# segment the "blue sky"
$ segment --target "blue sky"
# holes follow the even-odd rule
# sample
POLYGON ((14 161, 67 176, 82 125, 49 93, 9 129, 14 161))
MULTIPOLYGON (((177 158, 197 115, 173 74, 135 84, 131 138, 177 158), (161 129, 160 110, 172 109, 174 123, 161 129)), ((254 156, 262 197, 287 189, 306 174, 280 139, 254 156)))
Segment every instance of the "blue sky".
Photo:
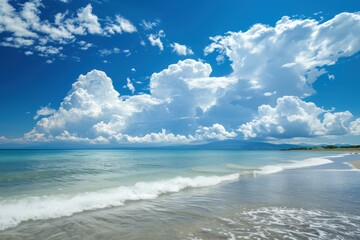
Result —
POLYGON ((359 143, 360 125, 360 113, 358 97, 360 69, 360 17, 358 12, 360 5, 357 1, 272 1, 266 5, 261 1, 76 1, 47 0, 21 1, 0 0, 0 85, 0 143, 76 143, 113 145, 122 144, 190 144, 229 139, 297 143, 359 143))

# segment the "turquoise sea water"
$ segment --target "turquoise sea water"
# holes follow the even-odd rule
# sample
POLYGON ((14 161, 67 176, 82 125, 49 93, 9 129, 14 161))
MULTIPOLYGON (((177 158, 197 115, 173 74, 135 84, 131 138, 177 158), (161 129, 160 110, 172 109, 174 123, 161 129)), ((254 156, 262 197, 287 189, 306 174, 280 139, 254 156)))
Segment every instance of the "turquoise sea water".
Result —
POLYGON ((263 151, 212 151, 118 150, 0 150, 0 239, 262 239, 286 238, 293 239, 357 239, 360 233, 360 172, 343 163, 349 160, 360 159, 357 155, 344 156, 333 153, 263 151))

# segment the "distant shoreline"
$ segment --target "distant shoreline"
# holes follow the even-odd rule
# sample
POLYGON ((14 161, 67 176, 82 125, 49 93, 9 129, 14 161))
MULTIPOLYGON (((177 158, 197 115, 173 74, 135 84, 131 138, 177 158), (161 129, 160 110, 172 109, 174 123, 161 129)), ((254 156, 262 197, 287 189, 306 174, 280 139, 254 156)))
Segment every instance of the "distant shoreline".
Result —
POLYGON ((338 147, 333 145, 328 145, 330 146, 316 147, 304 147, 294 148, 282 149, 282 151, 308 151, 325 152, 343 152, 356 153, 360 153, 360 147, 359 145, 353 146, 338 147))
POLYGON ((358 148, 351 149, 353 148, 347 149, 343 148, 339 149, 325 149, 319 148, 316 148, 312 149, 286 149, 281 151, 305 151, 322 152, 342 152, 347 153, 345 152, 354 153, 360 153, 360 149, 358 148))

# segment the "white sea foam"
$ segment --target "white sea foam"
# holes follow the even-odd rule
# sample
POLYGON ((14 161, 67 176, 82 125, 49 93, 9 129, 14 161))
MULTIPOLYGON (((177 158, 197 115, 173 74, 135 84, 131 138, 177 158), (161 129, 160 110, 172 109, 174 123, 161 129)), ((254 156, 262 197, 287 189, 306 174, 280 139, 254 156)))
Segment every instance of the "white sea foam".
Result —
POLYGON ((342 158, 353 154, 351 153, 344 153, 340 154, 331 156, 328 157, 332 158, 342 158))
POLYGON ((289 169, 294 169, 307 167, 316 166, 332 163, 333 161, 330 160, 325 158, 310 158, 300 161, 293 161, 289 163, 274 165, 267 165, 263 167, 260 167, 258 171, 257 169, 255 172, 257 174, 270 174, 278 172, 289 169))
POLYGON ((347 162, 342 163, 350 167, 352 169, 346 169, 344 170, 351 171, 360 171, 360 169, 359 169, 355 167, 351 164, 351 163, 347 162))
POLYGON ((271 174, 283 171, 284 170, 290 169, 294 169, 308 167, 321 165, 326 164, 334 162, 326 158, 310 158, 308 159, 297 161, 291 161, 287 163, 270 165, 255 167, 244 166, 235 164, 226 164, 225 167, 229 169, 238 170, 242 171, 242 175, 246 175, 244 174, 249 173, 256 175, 257 174, 271 174))
POLYGON ((336 212, 331 212, 316 210, 295 209, 271 207, 251 210, 240 213, 236 219, 232 220, 237 222, 236 229, 240 231, 236 233, 242 238, 249 237, 252 239, 264 238, 269 239, 279 238, 286 239, 356 239, 356 236, 359 236, 360 232, 358 227, 360 223, 360 217, 355 215, 348 215, 336 212), (249 225, 245 223, 252 223, 249 225))
POLYGON ((96 192, 88 192, 75 195, 56 195, 50 196, 28 197, 22 199, 0 200, 0 230, 4 230, 8 228, 17 226, 20 222, 31 220, 50 219, 73 215, 74 214, 89 210, 103 209, 104 208, 124 205, 126 201, 130 201, 154 199, 162 194, 178 192, 186 188, 196 188, 213 186, 228 181, 233 181, 239 179, 239 174, 232 174, 223 176, 200 176, 192 178, 178 177, 167 180, 152 182, 139 182, 132 186, 123 186, 116 188, 104 190, 96 192))
POLYGON ((201 226, 200 231, 188 234, 194 237, 201 237, 204 239, 292 239, 308 239, 315 240, 319 239, 323 240, 334 239, 358 239, 360 232, 359 226, 360 222, 360 216, 349 214, 331 211, 297 208, 275 207, 263 207, 237 212, 233 212, 225 217, 219 216, 213 222, 207 221, 201 226), (211 227, 213 231, 202 231, 202 229, 211 227))
POLYGON ((258 168, 259 167, 246 166, 235 164, 226 164, 225 167, 230 169, 239 170, 247 170, 249 171, 253 170, 257 170, 258 168))

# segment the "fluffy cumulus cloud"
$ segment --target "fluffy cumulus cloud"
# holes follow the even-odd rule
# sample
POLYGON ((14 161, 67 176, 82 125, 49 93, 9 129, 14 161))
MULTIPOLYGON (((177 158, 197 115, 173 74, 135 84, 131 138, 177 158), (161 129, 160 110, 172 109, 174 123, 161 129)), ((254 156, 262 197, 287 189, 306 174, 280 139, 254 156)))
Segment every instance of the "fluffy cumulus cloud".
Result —
POLYGON ((360 118, 359 118, 354 121, 350 123, 350 130, 352 134, 356 135, 360 135, 360 118))
POLYGON ((25 138, 37 141, 50 140, 61 137, 63 140, 67 136, 73 138, 75 137, 83 139, 89 138, 94 139, 102 135, 106 136, 115 135, 123 130, 126 126, 128 118, 135 113, 160 103, 160 100, 154 98, 146 94, 124 99, 120 97, 118 92, 113 87, 112 80, 106 76, 105 72, 94 70, 85 75, 81 75, 73 85, 71 90, 61 103, 57 111, 53 112, 51 116, 43 118, 39 120, 33 130, 26 134, 25 138))
POLYGON ((93 5, 89 4, 85 7, 80 9, 79 10, 77 14, 77 19, 81 28, 84 28, 81 30, 84 34, 85 31, 87 31, 91 34, 101 34, 102 32, 101 26, 96 15, 92 13, 92 6, 93 5))
POLYGON ((196 138, 211 140, 223 140, 236 137, 237 135, 234 131, 229 132, 220 124, 216 123, 209 127, 201 127, 197 130, 196 131, 196 135, 195 133, 196 138))
MULTIPOLYGON (((39 51, 41 56, 46 56, 48 55, 44 49, 55 49, 62 50, 61 45, 69 44, 75 41, 77 37, 90 34, 95 35, 105 36, 124 33, 132 33, 137 31, 136 27, 127 19, 117 15, 113 21, 110 17, 102 24, 98 16, 93 13, 93 6, 89 4, 79 9, 74 14, 67 11, 63 13, 59 12, 54 15, 54 19, 49 19, 43 20, 40 18, 41 10, 45 8, 41 0, 36 0, 28 1, 23 4, 16 5, 16 2, 11 4, 8 0, 0 0, 0 33, 5 33, 3 38, 0 43, 1 46, 30 49, 35 51, 39 51)), ((92 45, 79 43, 82 49, 90 47, 92 45)), ((59 50, 56 54, 60 54, 59 50)))
POLYGON ((360 47, 360 40, 357 36, 360 31, 360 13, 341 13, 330 20, 322 23, 312 19, 291 19, 286 16, 279 20, 274 27, 260 24, 253 25, 247 32, 230 32, 224 36, 217 36, 210 39, 214 42, 204 49, 206 54, 217 51, 221 54, 227 56, 232 63, 233 74, 245 82, 244 87, 255 90, 266 92, 277 92, 276 96, 292 95, 301 97, 305 97, 314 93, 312 85, 320 75, 326 73, 325 67, 336 63, 339 58, 350 56, 359 51, 360 47))
POLYGON ((127 135, 123 136, 123 138, 126 142, 131 143, 153 143, 157 144, 166 143, 179 143, 183 144, 186 143, 190 143, 195 140, 192 136, 188 136, 188 137, 183 135, 170 133, 167 133, 165 129, 162 129, 162 131, 157 133, 150 133, 143 136, 131 136, 127 135))
MULTIPOLYGON (((150 89, 152 96, 162 99, 168 103, 161 109, 156 110, 163 113, 157 117, 158 122, 172 129, 183 132, 190 133, 198 127, 199 121, 203 116, 212 106, 216 105, 216 99, 224 94, 229 86, 234 83, 234 79, 222 77, 210 77, 212 69, 209 64, 198 61, 188 59, 171 65, 166 69, 158 73, 154 73, 151 77, 150 82, 150 89)), ((213 124, 217 122, 206 123, 206 126, 213 124)))
POLYGON ((240 124, 251 121, 257 114, 257 108, 261 105, 265 104, 273 106, 277 103, 277 99, 283 96, 295 96, 303 99, 315 92, 313 84, 319 76, 327 72, 326 67, 335 63, 339 58, 351 56, 360 50, 360 39, 355 37, 360 30, 360 13, 342 13, 327 21, 322 23, 312 19, 291 19, 285 16, 273 26, 258 24, 251 27, 248 31, 230 32, 223 36, 211 37, 212 43, 205 48, 205 54, 215 53, 230 60, 233 71, 227 78, 232 77, 237 81, 228 89, 227 93, 217 99, 217 104, 207 111, 203 121, 203 125, 216 121, 218 116, 222 116, 222 124, 234 128, 240 124))
POLYGON ((190 49, 192 48, 190 48, 185 45, 183 45, 175 42, 169 45, 173 48, 173 52, 174 52, 181 56, 191 55, 194 54, 192 50, 190 49))
MULTIPOLYGON (((155 73, 152 77, 151 95, 147 94, 121 97, 114 88, 111 79, 102 71, 94 70, 85 75, 81 75, 73 85, 71 90, 61 103, 59 108, 55 111, 46 107, 38 111, 37 117, 43 117, 30 132, 25 135, 24 139, 28 141, 69 141, 95 143, 163 143, 167 142, 178 143, 185 143, 201 141, 208 139, 222 139, 236 137, 235 132, 227 132, 222 125, 216 123, 212 126, 199 128, 196 134, 183 134, 175 133, 178 124, 168 125, 167 129, 162 127, 167 125, 162 124, 152 129, 150 126, 158 119, 180 123, 187 120, 188 114, 194 121, 197 107, 206 107, 210 102, 194 95, 191 100, 194 105, 186 105, 184 110, 178 111, 177 107, 188 97, 187 94, 178 99, 175 92, 177 87, 188 88, 191 93, 190 87, 200 88, 200 84, 191 86, 191 81, 196 81, 202 78, 207 78, 211 71, 210 65, 192 60, 186 60, 178 63, 159 73, 155 73), (170 76, 174 77, 174 81, 179 81, 178 86, 171 86, 165 82, 170 76), (150 129, 154 131, 143 131, 143 134, 135 134, 131 129, 140 129, 146 125, 145 129, 150 129), (176 74, 179 79, 175 79, 176 74), (187 76, 188 78, 181 78, 187 76)), ((212 90, 204 90, 210 93, 212 90)))
MULTIPOLYGON (((296 20, 284 17, 273 27, 257 24, 245 32, 234 32, 212 38, 213 42, 205 49, 206 54, 217 51, 221 56, 229 58, 233 70, 231 74, 220 77, 211 76, 212 66, 200 60, 187 59, 170 65, 166 68, 151 75, 148 94, 137 94, 129 78, 126 87, 135 94, 128 96, 122 96, 114 89, 111 79, 103 72, 96 70, 80 76, 55 112, 48 116, 39 115, 40 119, 34 128, 24 136, 24 141, 81 141, 91 143, 192 143, 235 138, 240 139, 255 139, 259 140, 288 139, 296 137, 315 137, 333 135, 360 134, 360 120, 347 111, 341 112, 334 112, 319 107, 314 103, 306 101, 306 97, 314 93, 313 84, 319 76, 327 72, 326 67, 336 63, 339 58, 351 56, 360 50, 360 40, 357 35, 360 31, 360 17, 358 13, 341 13, 328 21, 320 23, 312 19, 296 20)), ((163 33, 151 36, 154 46, 163 46, 160 39, 163 33)))
POLYGON ((342 135, 352 133, 356 133, 355 127, 360 119, 354 120, 352 115, 349 111, 332 113, 318 107, 313 102, 306 102, 294 96, 285 96, 278 99, 275 107, 264 105, 259 106, 257 116, 251 121, 241 125, 238 130, 246 139, 253 138, 258 138, 263 139, 268 137, 273 138, 309 137, 312 137, 328 135, 342 135))

